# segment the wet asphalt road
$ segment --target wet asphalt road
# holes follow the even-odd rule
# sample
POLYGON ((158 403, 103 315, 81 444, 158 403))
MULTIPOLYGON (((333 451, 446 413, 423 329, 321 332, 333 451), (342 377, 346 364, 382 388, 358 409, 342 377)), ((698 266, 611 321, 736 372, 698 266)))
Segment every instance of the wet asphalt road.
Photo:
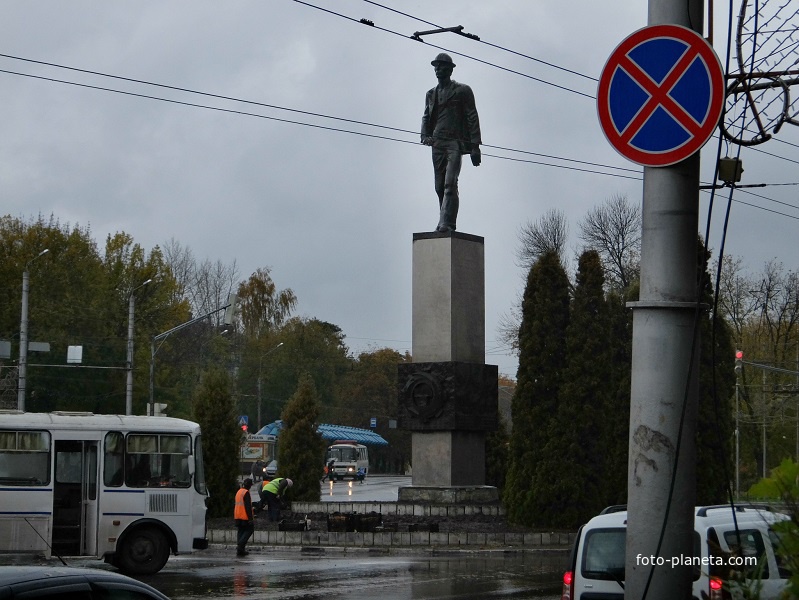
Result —
POLYGON ((426 599, 473 600, 489 598, 539 598, 545 600, 559 600, 560 580, 567 557, 566 553, 505 553, 501 552, 432 554, 390 554, 364 552, 313 552, 289 551, 253 553, 243 558, 235 558, 230 551, 211 550, 184 557, 172 557, 161 573, 141 579, 175 599, 213 599, 245 597, 249 599, 344 599, 419 600, 426 599))
MULTIPOLYGON (((185 555, 171 556, 163 570, 152 576, 138 577, 175 600, 245 598, 249 600, 272 599, 424 600, 429 599, 465 600, 516 598, 559 600, 562 574, 568 561, 568 552, 439 551, 415 550, 386 552, 382 549, 274 549, 255 550, 246 557, 236 558, 232 549, 214 546, 207 550, 185 555)), ((397 487, 410 484, 410 477, 371 477, 362 485, 337 482, 331 488, 329 483, 322 484, 322 501, 397 501, 397 487)), ((69 566, 114 569, 96 558, 67 558, 69 566)), ((39 564, 61 564, 54 558, 39 564)), ((11 561, 18 565, 20 556, 11 561)))

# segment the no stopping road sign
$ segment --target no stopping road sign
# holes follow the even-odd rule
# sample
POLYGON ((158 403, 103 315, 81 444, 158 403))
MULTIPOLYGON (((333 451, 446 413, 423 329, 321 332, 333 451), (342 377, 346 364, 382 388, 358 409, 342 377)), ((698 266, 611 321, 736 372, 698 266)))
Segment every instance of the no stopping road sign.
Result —
POLYGON ((599 120, 606 138, 618 152, 633 162, 646 166, 668 166, 686 159, 703 146, 718 125, 724 104, 725 90, 723 69, 710 44, 696 32, 678 25, 666 24, 647 27, 630 34, 611 54, 600 77, 597 98, 599 120))

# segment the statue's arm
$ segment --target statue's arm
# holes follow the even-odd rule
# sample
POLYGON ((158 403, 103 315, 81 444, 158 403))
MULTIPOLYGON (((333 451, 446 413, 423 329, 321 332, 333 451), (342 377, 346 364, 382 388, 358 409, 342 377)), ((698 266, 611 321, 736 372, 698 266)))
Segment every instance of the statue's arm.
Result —
POLYGON ((464 114, 471 144, 471 152, 470 150, 471 161, 474 166, 479 166, 481 162, 481 152, 479 146, 482 142, 480 129, 479 118, 477 111, 473 91, 466 85, 464 108, 464 114))
POLYGON ((428 91, 425 97, 425 105, 422 119, 421 132, 421 142, 426 145, 432 145, 431 101, 431 95, 428 91))

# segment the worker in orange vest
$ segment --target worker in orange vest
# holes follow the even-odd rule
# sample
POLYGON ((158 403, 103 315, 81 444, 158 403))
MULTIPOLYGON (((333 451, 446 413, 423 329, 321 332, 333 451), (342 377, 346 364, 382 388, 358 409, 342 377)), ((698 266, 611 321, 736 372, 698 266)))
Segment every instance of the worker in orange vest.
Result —
POLYGON ((250 489, 253 483, 252 479, 246 478, 243 482, 241 487, 236 494, 234 509, 234 519, 238 530, 237 543, 237 556, 245 556, 249 553, 244 549, 247 543, 254 531, 252 500, 250 493, 250 489))

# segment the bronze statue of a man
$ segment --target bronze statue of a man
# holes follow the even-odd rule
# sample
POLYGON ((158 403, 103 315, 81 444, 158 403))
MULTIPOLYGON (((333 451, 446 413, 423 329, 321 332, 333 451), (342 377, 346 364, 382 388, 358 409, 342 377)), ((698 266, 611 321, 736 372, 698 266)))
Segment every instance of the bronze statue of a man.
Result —
POLYGON ((435 178, 435 189, 439 199, 440 215, 436 231, 449 232, 456 229, 456 220, 459 206, 458 179, 461 167, 462 154, 470 154, 473 166, 479 166, 481 161, 480 145, 481 139, 479 120, 473 93, 470 87, 452 80, 451 76, 455 65, 449 55, 441 52, 432 62, 438 82, 437 86, 427 92, 421 130, 421 140, 423 144, 431 146, 435 178))

